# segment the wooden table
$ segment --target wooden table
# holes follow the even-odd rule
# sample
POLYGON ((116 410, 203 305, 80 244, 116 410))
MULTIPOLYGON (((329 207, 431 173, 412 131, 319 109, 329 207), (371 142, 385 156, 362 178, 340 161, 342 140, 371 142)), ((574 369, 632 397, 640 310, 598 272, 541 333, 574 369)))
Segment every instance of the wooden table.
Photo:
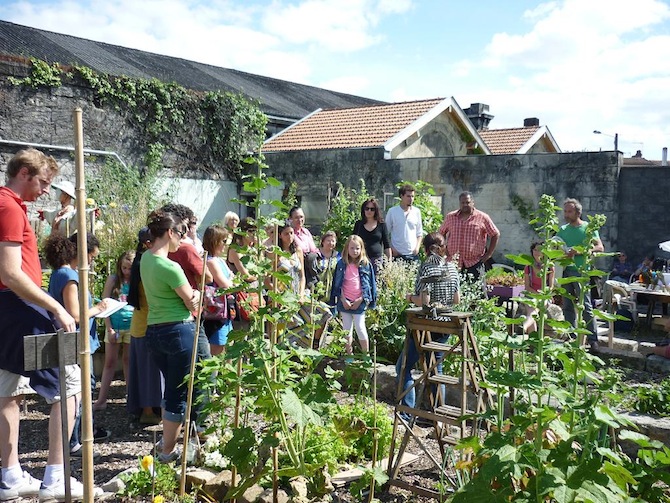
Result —
POLYGON ((643 296, 647 298, 648 302, 648 308, 645 323, 647 327, 651 327, 653 313, 656 303, 662 303, 662 313, 667 313, 667 307, 670 302, 670 292, 663 290, 655 290, 647 289, 646 286, 635 284, 630 284, 631 292, 634 293, 636 298, 643 296))

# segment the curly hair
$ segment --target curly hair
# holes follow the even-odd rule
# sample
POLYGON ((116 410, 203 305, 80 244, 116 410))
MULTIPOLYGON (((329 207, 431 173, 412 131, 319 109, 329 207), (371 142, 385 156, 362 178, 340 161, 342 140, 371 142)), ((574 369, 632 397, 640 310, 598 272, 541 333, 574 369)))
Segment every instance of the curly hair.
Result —
POLYGON ((60 234, 52 234, 47 239, 45 243, 44 250, 46 261, 53 270, 59 269, 59 268, 71 263, 77 256, 77 245, 64 235, 60 234))

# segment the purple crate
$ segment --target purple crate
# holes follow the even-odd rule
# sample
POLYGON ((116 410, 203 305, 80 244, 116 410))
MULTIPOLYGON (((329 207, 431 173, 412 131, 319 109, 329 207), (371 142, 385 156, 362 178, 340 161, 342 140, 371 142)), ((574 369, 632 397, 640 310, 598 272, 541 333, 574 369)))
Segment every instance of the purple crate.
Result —
POLYGON ((490 297, 498 297, 503 299, 507 299, 519 296, 521 292, 525 289, 523 285, 520 285, 511 287, 496 285, 487 285, 488 295, 490 297))

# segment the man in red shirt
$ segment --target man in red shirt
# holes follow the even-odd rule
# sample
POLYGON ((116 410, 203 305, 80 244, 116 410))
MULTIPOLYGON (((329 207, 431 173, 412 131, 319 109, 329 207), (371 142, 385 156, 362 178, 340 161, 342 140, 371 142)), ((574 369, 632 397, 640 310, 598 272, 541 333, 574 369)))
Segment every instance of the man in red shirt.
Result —
POLYGON ((478 279, 483 275, 485 262, 491 258, 499 240, 500 232, 491 219, 487 214, 476 209, 474 205, 474 200, 471 193, 466 191, 459 195, 460 209, 447 214, 444 221, 439 230, 447 239, 447 256, 450 261, 454 255, 458 254, 459 268, 478 279))
MULTIPOLYGON (((75 320, 67 312, 63 306, 41 289, 42 277, 36 238, 27 216, 26 202, 32 202, 49 191, 52 181, 59 170, 55 160, 34 149, 20 150, 7 164, 7 184, 0 188, 0 457, 2 461, 2 482, 0 486, 0 501, 40 495, 40 500, 64 498, 64 475, 60 404, 59 373, 58 368, 27 372, 23 371, 23 336, 30 334, 52 333, 56 325, 71 333, 76 330, 75 320), (49 423, 49 453, 43 482, 33 478, 20 467, 18 451, 19 424, 20 420, 19 405, 27 388, 28 377, 31 388, 52 404, 49 423)), ((68 429, 71 435, 74 422, 75 395, 80 392, 80 369, 74 365, 67 368, 68 429)), ((71 485, 73 500, 83 499, 83 486, 73 478, 71 485)))

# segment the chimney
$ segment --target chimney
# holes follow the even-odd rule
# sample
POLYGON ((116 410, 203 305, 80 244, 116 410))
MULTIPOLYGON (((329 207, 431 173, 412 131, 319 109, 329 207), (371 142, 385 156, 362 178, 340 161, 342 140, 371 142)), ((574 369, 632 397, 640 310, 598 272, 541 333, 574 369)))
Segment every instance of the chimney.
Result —
POLYGON ((490 121, 495 117, 487 112, 490 110, 488 105, 480 103, 472 103, 470 107, 464 110, 465 113, 475 128, 479 131, 487 129, 490 121))
POLYGON ((524 120, 524 127, 532 127, 539 126, 539 119, 537 118, 527 118, 525 119, 524 120))
POLYGON ((632 158, 642 158, 642 154, 641 150, 637 150, 635 155, 632 156, 632 158))
POLYGON ((662 152, 662 157, 661 166, 663 166, 667 167, 668 165, 668 149, 667 147, 663 147, 662 152))

